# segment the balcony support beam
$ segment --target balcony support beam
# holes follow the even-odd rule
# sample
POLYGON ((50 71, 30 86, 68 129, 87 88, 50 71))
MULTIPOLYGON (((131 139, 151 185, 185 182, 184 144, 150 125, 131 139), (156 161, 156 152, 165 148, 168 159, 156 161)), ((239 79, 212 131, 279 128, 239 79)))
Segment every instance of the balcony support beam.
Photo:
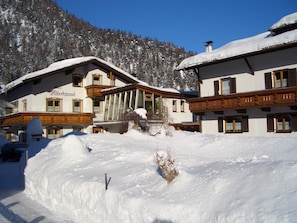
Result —
POLYGON ((254 75, 254 69, 253 71, 252 67, 249 62, 247 58, 248 57, 244 57, 244 60, 247 65, 249 69, 251 74, 254 75))

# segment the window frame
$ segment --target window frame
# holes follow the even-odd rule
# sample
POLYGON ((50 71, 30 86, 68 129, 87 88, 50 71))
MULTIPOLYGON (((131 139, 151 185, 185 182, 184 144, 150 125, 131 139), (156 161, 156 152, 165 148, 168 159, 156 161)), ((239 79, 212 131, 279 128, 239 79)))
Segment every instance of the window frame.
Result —
POLYGON ((92 79, 92 84, 95 85, 102 85, 102 79, 103 81, 102 76, 103 75, 97 74, 93 74, 92 79), (95 81, 95 78, 98 78, 98 84, 97 81, 95 81))
POLYGON ((92 107, 93 113, 103 113, 103 102, 99 100, 95 99, 93 99, 93 104, 92 102, 93 106, 92 107), (97 107, 99 108, 98 111, 95 109, 93 108, 95 108, 95 101, 97 104, 97 101, 99 106, 96 106, 97 107))
POLYGON ((22 111, 27 111, 27 99, 23 99, 22 102, 22 111))
POLYGON ((46 111, 49 112, 62 112, 62 99, 58 98, 47 98, 46 101, 46 111), (49 110, 49 106, 48 103, 52 101, 53 103, 53 107, 52 111, 49 110), (55 102, 59 102, 59 106, 57 106, 56 107, 55 102), (54 108, 58 107, 59 108, 58 111, 54 108))
POLYGON ((75 87, 83 87, 83 76, 79 74, 73 74, 72 77, 72 86, 75 87), (77 79, 78 81, 75 80, 77 79))
POLYGON ((287 69, 283 69, 285 70, 281 70, 273 71, 273 78, 274 84, 274 88, 284 88, 289 86, 289 70, 287 69), (279 85, 278 87, 277 83, 279 79, 279 85), (277 78, 277 75, 279 75, 279 78, 277 78), (286 78, 283 77, 286 76, 286 78), (286 79, 286 83, 285 81, 286 79))
POLYGON ((73 99, 72 102, 72 111, 76 113, 80 113, 83 111, 82 104, 83 106, 83 101, 80 99, 73 99), (79 103, 79 111, 78 111, 74 108, 76 108, 75 104, 78 103, 79 103))
POLYGON ((61 137, 63 134, 63 128, 61 127, 54 127, 50 126, 46 128, 46 138, 48 139, 55 139, 61 137), (49 131, 54 131, 51 135, 49 132, 49 131), (49 138, 49 135, 54 136, 49 138))
POLYGON ((289 113, 283 113, 281 114, 275 114, 275 127, 276 133, 290 133, 292 130, 292 126, 291 128, 292 123, 291 116, 289 113), (289 125, 289 126, 290 127, 286 128, 287 123, 286 125, 287 122, 289 125), (282 127, 281 129, 279 128, 280 124, 281 123, 281 127, 282 127), (279 121, 280 119, 281 121, 280 123, 279 121))
POLYGON ((238 133, 249 132, 249 128, 248 121, 249 120, 248 116, 244 115, 245 116, 236 115, 234 116, 232 116, 218 117, 218 132, 227 133, 227 134, 232 133, 238 133), (231 123, 232 129, 228 128, 228 123, 231 123), (238 125, 240 124, 240 129, 238 129, 238 125))
POLYGON ((180 110, 181 112, 185 112, 185 102, 186 101, 182 100, 180 102, 180 110))
POLYGON ((177 112, 177 100, 172 100, 172 110, 173 112, 177 112))
POLYGON ((222 95, 228 95, 234 93, 236 93, 236 78, 228 77, 227 78, 223 78, 219 80, 214 81, 214 94, 215 96, 222 95), (226 84, 228 87, 228 92, 224 92, 223 86, 225 82, 227 82, 226 84))

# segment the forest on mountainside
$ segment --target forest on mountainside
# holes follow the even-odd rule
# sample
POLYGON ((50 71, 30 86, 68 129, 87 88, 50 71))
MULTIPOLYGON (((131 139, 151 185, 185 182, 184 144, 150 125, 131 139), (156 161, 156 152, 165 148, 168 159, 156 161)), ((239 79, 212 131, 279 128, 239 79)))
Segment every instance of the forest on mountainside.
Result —
POLYGON ((172 87, 177 89, 190 90, 196 89, 196 79, 195 74, 190 72, 185 75, 179 71, 173 69, 185 58, 193 55, 193 52, 187 52, 182 48, 166 42, 161 42, 156 39, 146 38, 119 30, 102 29, 94 26, 70 14, 63 10, 52 0, 0 0, 0 83, 5 84, 26 74, 44 68, 57 61, 65 59, 83 56, 95 56, 113 64, 118 67, 134 75, 139 79, 155 86, 172 87))

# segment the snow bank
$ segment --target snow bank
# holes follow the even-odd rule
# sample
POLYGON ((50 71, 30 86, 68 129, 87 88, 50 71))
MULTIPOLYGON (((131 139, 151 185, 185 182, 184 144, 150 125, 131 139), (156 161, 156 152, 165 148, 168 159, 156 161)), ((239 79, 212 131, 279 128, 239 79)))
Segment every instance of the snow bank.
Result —
POLYGON ((131 130, 126 134, 96 134, 62 138, 53 140, 38 154, 30 159, 25 172, 26 178, 26 194, 48 208, 56 214, 76 222, 212 222, 294 222, 297 217, 296 205, 297 201, 297 158, 296 153, 297 143, 297 134, 287 135, 271 135, 271 137, 245 137, 237 135, 208 135, 178 131, 171 131, 171 137, 161 134, 154 137, 131 130), (159 175, 153 158, 157 151, 162 152, 169 150, 180 173, 174 181, 169 184, 159 175), (105 190, 105 172, 108 177, 108 190, 105 190))

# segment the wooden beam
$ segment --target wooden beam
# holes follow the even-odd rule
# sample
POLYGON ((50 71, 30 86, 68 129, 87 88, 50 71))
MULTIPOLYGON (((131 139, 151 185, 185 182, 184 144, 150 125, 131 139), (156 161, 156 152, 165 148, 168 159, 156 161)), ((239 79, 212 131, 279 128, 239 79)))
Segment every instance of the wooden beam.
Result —
POLYGON ((244 57, 244 61, 245 61, 249 69, 251 74, 254 75, 254 72, 247 58, 248 57, 244 57))

